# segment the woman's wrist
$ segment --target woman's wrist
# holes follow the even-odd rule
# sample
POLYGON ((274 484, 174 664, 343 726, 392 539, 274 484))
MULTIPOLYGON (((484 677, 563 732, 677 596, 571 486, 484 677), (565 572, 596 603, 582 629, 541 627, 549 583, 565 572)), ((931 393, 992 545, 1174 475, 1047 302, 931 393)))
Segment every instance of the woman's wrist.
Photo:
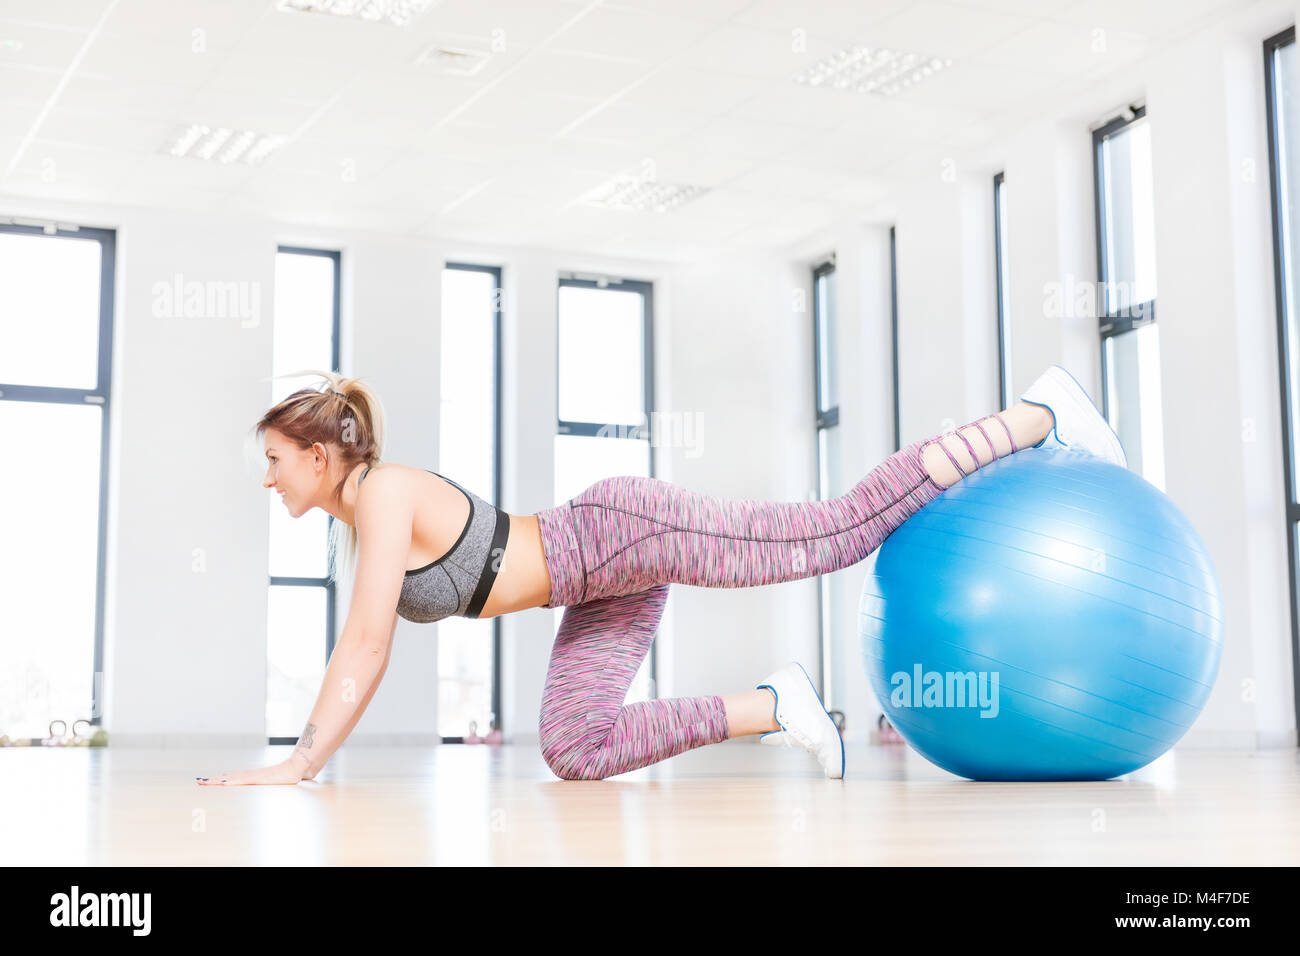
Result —
POLYGON ((285 762, 291 767, 303 778, 314 775, 314 768, 311 756, 304 752, 298 748, 297 747, 285 762))

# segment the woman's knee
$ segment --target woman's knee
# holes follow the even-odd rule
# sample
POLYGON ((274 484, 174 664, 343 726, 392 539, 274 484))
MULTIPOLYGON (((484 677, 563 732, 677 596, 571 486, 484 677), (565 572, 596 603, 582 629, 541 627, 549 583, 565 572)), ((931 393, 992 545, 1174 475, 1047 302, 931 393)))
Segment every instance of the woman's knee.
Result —
POLYGON ((604 775, 601 770, 591 758, 591 751, 589 747, 561 743, 557 744, 544 744, 542 748, 543 758, 552 772, 561 779, 570 780, 586 780, 601 779, 604 775))

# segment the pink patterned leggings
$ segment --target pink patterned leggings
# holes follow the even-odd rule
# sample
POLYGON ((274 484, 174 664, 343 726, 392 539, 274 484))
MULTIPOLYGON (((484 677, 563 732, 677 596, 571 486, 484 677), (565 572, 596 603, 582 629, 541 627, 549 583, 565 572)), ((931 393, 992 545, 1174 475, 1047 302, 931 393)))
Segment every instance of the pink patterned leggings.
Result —
MULTIPOLYGON (((921 460, 926 447, 951 433, 912 443, 889 457, 840 498, 803 503, 725 499, 697 493, 656 478, 623 476, 601 479, 564 504, 537 513, 552 589, 550 607, 566 608, 551 653, 540 712, 540 746, 545 761, 563 779, 600 779, 656 763, 686 750, 728 739, 728 723, 721 696, 679 697, 624 704, 625 695, 654 638, 672 583, 715 588, 753 587, 826 574, 859 563, 881 545, 885 538, 945 489, 931 479, 921 460)), ((984 435, 996 461, 999 455, 985 429, 971 422, 984 435)), ((967 474, 943 443, 939 444, 961 474, 967 474)), ((959 427, 954 433, 980 461, 959 427)))

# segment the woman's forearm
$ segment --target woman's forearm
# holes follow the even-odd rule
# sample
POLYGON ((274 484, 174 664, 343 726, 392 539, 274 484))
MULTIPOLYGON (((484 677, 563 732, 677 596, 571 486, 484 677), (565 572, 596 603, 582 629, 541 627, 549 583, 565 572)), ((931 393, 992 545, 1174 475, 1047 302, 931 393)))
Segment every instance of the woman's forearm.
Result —
MULTIPOLYGON (((346 740, 361 717, 382 680, 386 672, 391 652, 391 642, 389 648, 389 655, 386 655, 382 666, 377 677, 371 684, 360 704, 344 729, 341 740, 346 740)), ((315 754, 304 775, 304 779, 310 779, 321 770, 334 751, 328 752, 321 751, 315 754)))
POLYGON ((359 718, 386 668, 387 656, 385 649, 378 646, 345 641, 336 646, 327 666, 320 693, 303 732, 289 759, 302 769, 304 775, 323 765, 341 744, 359 718))

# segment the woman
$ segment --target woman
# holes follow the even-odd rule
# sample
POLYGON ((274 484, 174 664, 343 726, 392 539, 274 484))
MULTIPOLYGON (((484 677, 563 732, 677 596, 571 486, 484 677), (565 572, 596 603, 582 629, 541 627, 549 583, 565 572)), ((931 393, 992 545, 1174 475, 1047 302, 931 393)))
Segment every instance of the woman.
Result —
POLYGON ((352 603, 306 729, 288 760, 271 767, 198 779, 201 784, 293 783, 313 778, 358 721, 386 668, 397 617, 426 623, 452 615, 487 618, 535 607, 565 607, 549 662, 540 715, 540 749, 550 769, 564 779, 599 779, 648 765, 689 749, 743 735, 760 734, 762 742, 802 747, 817 757, 829 778, 843 777, 845 756, 839 733, 802 666, 792 661, 745 693, 649 700, 623 706, 626 692, 655 635, 671 583, 728 588, 759 586, 829 573, 862 561, 908 518, 952 484, 995 459, 1044 442, 1054 430, 1058 443, 1126 466, 1123 448, 1082 388, 1064 369, 1053 365, 1010 408, 942 435, 914 442, 889 457, 839 498, 814 502, 767 502, 706 496, 655 478, 621 476, 602 479, 559 506, 526 516, 505 513, 452 481, 425 469, 381 461, 385 424, 379 399, 364 383, 324 372, 327 388, 299 390, 268 411, 255 427, 268 457, 264 485, 278 492, 292 518, 318 506, 335 517, 330 548, 336 570, 357 558, 352 603))

